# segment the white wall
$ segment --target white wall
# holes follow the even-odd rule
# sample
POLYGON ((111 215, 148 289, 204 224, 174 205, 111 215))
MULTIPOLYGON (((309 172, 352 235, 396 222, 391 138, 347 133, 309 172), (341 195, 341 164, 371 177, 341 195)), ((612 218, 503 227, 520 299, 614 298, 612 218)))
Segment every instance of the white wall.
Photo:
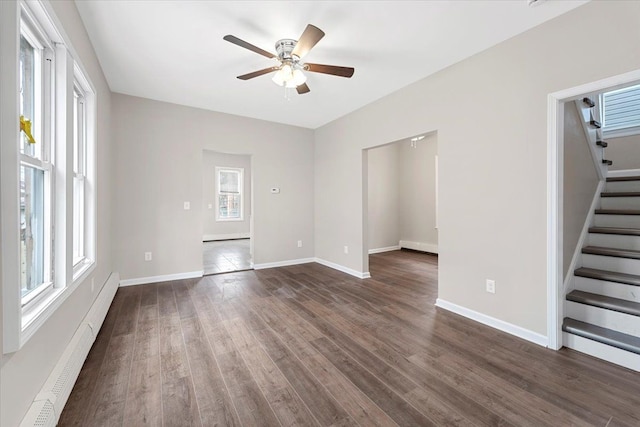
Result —
POLYGON ((397 246, 400 239, 400 228, 399 211, 400 195, 398 191, 400 167, 399 158, 399 143, 394 143, 368 150, 368 249, 379 249, 397 246))
POLYGON ((399 144, 400 150, 399 160, 401 165, 399 180, 400 206, 400 234, 401 246, 424 251, 438 253, 438 231, 436 227, 436 180, 435 159, 437 155, 437 134, 429 134, 422 140, 416 142, 415 147, 411 147, 410 141, 404 141, 399 144))
MULTIPOLYGON (((58 1, 49 3, 69 38, 97 91, 98 114, 97 131, 97 250, 96 269, 57 310, 26 344, 17 352, 3 356, 0 374, 1 379, 0 426, 17 426, 46 379, 93 302, 98 293, 112 271, 111 245, 112 227, 110 213, 113 205, 112 194, 112 150, 110 130, 111 124, 110 109, 111 95, 101 69, 74 3, 70 1, 58 1), (91 293, 90 282, 92 277, 95 281, 95 291, 91 293)), ((2 2, 3 9, 17 7, 17 2, 2 2)), ((1 38, 16 36, 4 32, 0 29, 1 38)), ((3 96, 1 102, 7 102, 7 97, 3 96)))
POLYGON ((366 250, 363 246, 363 227, 366 223, 363 206, 363 150, 427 131, 438 131, 439 182, 439 297, 445 300, 546 336, 546 219, 547 97, 550 93, 640 68, 640 2, 608 1, 589 3, 381 99, 317 130, 315 150, 315 252, 318 257, 361 272, 368 270, 366 250), (484 291, 486 278, 496 279, 496 294, 489 294, 484 291), (585 32, 597 28, 598 37, 585 39, 585 32), (598 60, 585 65, 585 59, 593 56, 598 51, 598 60), (344 244, 352 248, 347 255, 342 250, 344 244))
POLYGON ((581 118, 573 101, 564 104, 564 138, 563 217, 563 277, 566 277, 575 250, 591 206, 592 201, 599 182, 599 178, 581 122, 581 118))
POLYGON ((116 144, 115 178, 116 198, 114 217, 116 265, 122 280, 202 271, 202 151, 207 150, 252 156, 254 231, 254 263, 258 264, 313 257, 313 134, 311 130, 113 93, 113 133, 116 144), (148 251, 153 252, 153 261, 145 262, 143 254, 148 251), (280 187, 280 194, 270 194, 270 187, 280 187), (183 210, 183 201, 190 201, 191 210, 183 210), (303 240, 303 248, 297 248, 297 240, 303 240))
POLYGON ((228 238, 236 238, 249 235, 250 231, 251 197, 251 157, 247 155, 226 154, 208 150, 203 150, 203 179, 202 184, 203 192, 202 196, 203 216, 203 240, 218 240, 228 238), (243 220, 233 221, 216 221, 216 196, 217 186, 216 167, 230 167, 243 169, 243 193, 242 198, 243 220))
POLYGON ((640 135, 634 135, 632 136, 613 138, 606 138, 608 146, 605 150, 605 157, 614 162, 608 169, 612 170, 640 169, 640 135))

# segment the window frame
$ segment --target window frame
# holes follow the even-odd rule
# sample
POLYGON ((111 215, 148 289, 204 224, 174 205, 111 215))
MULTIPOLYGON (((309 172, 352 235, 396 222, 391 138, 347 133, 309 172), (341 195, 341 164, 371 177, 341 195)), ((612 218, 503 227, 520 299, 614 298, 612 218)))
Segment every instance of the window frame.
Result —
POLYGON ((217 166, 215 169, 215 184, 216 192, 215 196, 216 220, 218 222, 225 222, 244 221, 244 168, 232 167, 227 167, 217 166), (239 215, 237 218, 222 217, 220 214, 220 196, 222 196, 220 174, 223 172, 229 172, 238 173, 239 215))
POLYGON ((640 84, 637 83, 632 85, 618 89, 605 92, 600 94, 600 105, 601 113, 600 113, 602 125, 602 135, 606 138, 615 138, 631 136, 640 134, 640 118, 634 122, 634 125, 630 126, 620 127, 618 126, 612 129, 608 127, 605 119, 606 115, 606 108, 605 97, 610 94, 615 94, 632 90, 636 90, 640 92, 640 84))
MULTIPOLYGON (((34 63, 36 78, 34 82, 34 108, 32 120, 34 137, 40 145, 39 151, 32 155, 22 153, 23 135, 20 131, 18 141, 18 171, 23 167, 43 171, 43 258, 42 262, 43 280, 34 290, 25 295, 20 297, 20 303, 23 314, 27 314, 36 309, 40 303, 54 292, 55 284, 55 274, 53 261, 54 245, 53 225, 54 217, 54 194, 53 133, 54 98, 55 83, 54 77, 55 69, 55 58, 52 41, 47 37, 46 33, 27 9, 22 7, 20 13, 18 37, 23 37, 38 52, 37 59, 34 63)), ((22 179, 18 179, 19 186, 22 179)))

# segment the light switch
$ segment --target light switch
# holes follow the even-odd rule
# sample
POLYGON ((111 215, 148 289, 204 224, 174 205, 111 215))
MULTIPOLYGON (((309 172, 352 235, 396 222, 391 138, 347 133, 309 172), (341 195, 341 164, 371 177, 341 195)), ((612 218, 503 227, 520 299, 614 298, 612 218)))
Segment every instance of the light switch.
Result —
POLYGON ((188 202, 184 202, 184 210, 190 210, 190 202, 186 201, 188 202))

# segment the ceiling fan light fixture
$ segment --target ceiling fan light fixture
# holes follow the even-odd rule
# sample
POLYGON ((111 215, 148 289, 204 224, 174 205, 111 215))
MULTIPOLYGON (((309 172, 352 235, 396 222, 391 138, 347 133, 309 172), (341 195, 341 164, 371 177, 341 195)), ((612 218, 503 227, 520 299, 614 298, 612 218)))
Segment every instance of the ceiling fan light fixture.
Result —
POLYGON ((300 85, 305 83, 307 79, 303 72, 297 68, 294 69, 290 64, 284 64, 275 74, 272 79, 275 84, 289 88, 295 88, 300 85))

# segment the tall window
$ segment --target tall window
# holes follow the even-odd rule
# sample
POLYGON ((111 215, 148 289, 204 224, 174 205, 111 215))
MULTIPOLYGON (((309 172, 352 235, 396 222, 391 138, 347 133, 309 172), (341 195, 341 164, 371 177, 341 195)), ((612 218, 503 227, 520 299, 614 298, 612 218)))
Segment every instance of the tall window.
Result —
POLYGON ((74 85, 73 116, 74 127, 73 132, 73 265, 75 270, 85 259, 85 207, 86 157, 86 112, 84 91, 81 88, 77 81, 74 85))
POLYGON ((50 133, 51 95, 52 52, 34 26, 23 20, 20 29, 19 73, 20 85, 20 111, 22 126, 18 143, 20 155, 19 175, 20 243, 20 274, 22 305, 24 306, 52 287, 52 268, 51 257, 52 247, 51 224, 52 200, 50 133))
POLYGON ((230 168, 216 167, 217 191, 217 211, 216 220, 222 221, 243 220, 243 168, 230 168))

